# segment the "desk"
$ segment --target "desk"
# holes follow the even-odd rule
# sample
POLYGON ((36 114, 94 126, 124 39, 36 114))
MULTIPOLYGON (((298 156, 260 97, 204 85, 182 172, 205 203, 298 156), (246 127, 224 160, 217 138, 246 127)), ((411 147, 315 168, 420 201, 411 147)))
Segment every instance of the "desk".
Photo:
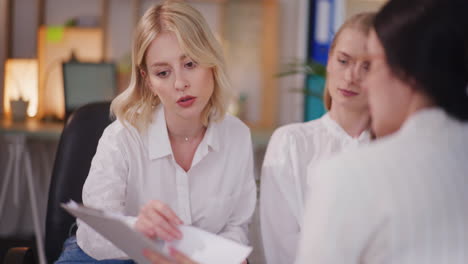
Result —
POLYGON ((53 122, 42 122, 38 120, 34 119, 28 119, 23 122, 14 122, 9 119, 0 119, 0 134, 23 134, 29 137, 44 139, 53 140, 58 140, 62 132, 64 125, 63 123, 53 122))
POLYGON ((63 128, 63 123, 45 123, 38 120, 30 119, 23 122, 15 122, 3 118, 0 122, 0 133, 4 138, 8 146, 8 152, 9 152, 4 181, 0 194, 0 214, 6 210, 3 210, 8 190, 11 181, 13 196, 13 203, 19 204, 19 181, 18 177, 21 167, 21 161, 24 161, 24 170, 27 182, 28 192, 32 213, 32 217, 36 242, 38 251, 39 260, 41 264, 46 262, 44 250, 42 231, 37 202, 37 198, 34 187, 34 183, 31 159, 31 155, 26 143, 28 139, 53 140, 58 142, 63 128))

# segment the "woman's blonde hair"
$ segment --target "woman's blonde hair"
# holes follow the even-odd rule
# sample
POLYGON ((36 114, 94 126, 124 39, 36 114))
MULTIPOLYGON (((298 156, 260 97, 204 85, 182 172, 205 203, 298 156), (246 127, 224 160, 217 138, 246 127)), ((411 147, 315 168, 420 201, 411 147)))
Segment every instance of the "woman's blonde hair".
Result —
MULTIPOLYGON (((336 33, 332 41, 329 52, 329 58, 334 50, 338 41, 340 35, 344 30, 349 28, 361 31, 363 33, 367 36, 369 33, 373 25, 373 21, 376 13, 372 12, 362 12, 364 13, 359 13, 351 17, 347 20, 345 22, 339 29, 336 33)), ((327 84, 326 83, 323 96, 323 100, 325 108, 329 111, 331 108, 332 103, 332 99, 330 93, 329 93, 327 84)))
POLYGON ((214 83, 214 89, 210 99, 202 113, 202 122, 206 126, 212 121, 218 121, 223 119, 227 109, 227 105, 230 99, 230 84, 227 77, 222 49, 210 30, 208 25, 203 17, 196 9, 181 1, 169 0, 148 9, 138 23, 133 40, 132 55, 132 68, 130 84, 127 89, 113 100, 111 106, 111 113, 124 124, 129 123, 135 127, 141 132, 145 130, 151 121, 154 108, 161 103, 159 99, 150 89, 140 71, 148 72, 145 60, 147 49, 155 38, 163 32, 173 32, 177 38, 180 46, 187 56, 194 60, 200 65, 212 68, 214 83))

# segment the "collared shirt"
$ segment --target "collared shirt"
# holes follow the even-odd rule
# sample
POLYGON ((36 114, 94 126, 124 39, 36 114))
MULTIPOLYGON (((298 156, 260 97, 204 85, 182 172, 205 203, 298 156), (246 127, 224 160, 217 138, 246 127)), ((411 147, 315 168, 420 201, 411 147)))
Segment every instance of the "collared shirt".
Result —
POLYGON ((301 222, 304 203, 308 188, 307 167, 314 167, 320 161, 328 158, 334 154, 343 150, 357 147, 370 141, 370 133, 366 130, 357 138, 352 138, 340 125, 330 118, 329 114, 325 114, 322 118, 305 123, 293 124, 282 127, 275 131, 268 146, 262 169, 260 200, 260 212, 262 240, 266 259, 268 264, 277 264, 294 263, 302 222, 301 222))
POLYGON ((330 264, 347 263, 353 264, 366 263, 407 264, 411 263, 438 264, 442 263, 459 264, 468 263, 468 132, 468 122, 461 122, 452 118, 439 108, 432 108, 418 111, 410 116, 399 131, 358 150, 342 154, 317 166, 312 189, 308 198, 304 215, 304 223, 297 264, 326 263, 330 264))
MULTIPOLYGON (((190 170, 186 172, 175 161, 168 135, 163 107, 159 106, 155 112, 153 122, 148 126, 147 133, 141 134, 131 125, 124 126, 120 121, 116 121, 106 128, 101 138, 87 179, 83 188, 83 203, 88 206, 124 214, 129 225, 133 226, 140 209, 151 200, 158 200, 168 205, 181 219, 186 225, 192 225, 244 244, 248 244, 247 233, 248 225, 255 208, 256 191, 253 173, 252 145, 249 128, 236 118, 227 114, 223 121, 210 123, 202 140, 196 150, 190 170)), ((128 258, 125 254, 84 223, 78 220, 77 243, 91 257, 98 259, 128 258)))

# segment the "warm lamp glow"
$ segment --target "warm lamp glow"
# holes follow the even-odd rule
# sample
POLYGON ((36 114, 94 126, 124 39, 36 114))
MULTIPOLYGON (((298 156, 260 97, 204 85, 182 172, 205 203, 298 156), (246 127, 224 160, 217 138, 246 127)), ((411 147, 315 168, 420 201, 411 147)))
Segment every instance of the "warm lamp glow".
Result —
POLYGON ((27 115, 31 117, 35 116, 37 114, 38 104, 38 67, 37 60, 33 59, 8 59, 5 65, 5 81, 4 112, 9 114, 10 110, 10 100, 17 100, 21 98, 24 100, 29 101, 29 105, 27 111, 27 115))

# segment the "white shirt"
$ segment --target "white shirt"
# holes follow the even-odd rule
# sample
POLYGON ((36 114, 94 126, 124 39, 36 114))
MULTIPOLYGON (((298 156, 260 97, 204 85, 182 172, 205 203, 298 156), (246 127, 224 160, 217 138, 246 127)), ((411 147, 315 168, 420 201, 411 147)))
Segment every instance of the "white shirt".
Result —
POLYGON ((420 111, 412 115, 398 132, 358 150, 343 154, 321 164, 314 173, 318 175, 314 180, 307 203, 304 218, 304 223, 297 264, 319 263, 336 264, 341 263, 432 264, 468 264, 468 122, 463 123, 451 118, 440 109, 434 108, 420 111))
MULTIPOLYGON (((228 115, 220 123, 211 123, 195 153, 190 170, 186 172, 178 165, 174 159, 164 116, 164 109, 160 105, 155 112, 153 122, 149 125, 146 135, 139 134, 131 125, 124 127, 121 122, 116 121, 106 128, 101 138, 87 179, 83 188, 83 203, 88 206, 121 213, 127 216, 127 222, 133 226, 140 210, 149 200, 159 200, 168 205, 181 219, 185 224, 192 225, 244 244, 248 243, 247 234, 248 224, 255 209, 256 191, 254 179, 251 137, 248 127, 235 117, 228 115)), ((106 240, 83 222, 78 221, 77 240, 78 244, 88 255, 99 260, 113 258, 128 258, 125 254, 106 240)))
POLYGON ((262 168, 260 202, 260 215, 262 240, 267 264, 287 264, 294 263, 302 224, 301 220, 307 191, 307 165, 315 166, 320 161, 327 158, 344 149, 352 148, 370 141, 370 133, 365 131, 357 138, 353 138, 346 133, 340 125, 330 118, 329 114, 325 114, 322 118, 304 123, 288 125, 277 129, 270 140, 262 168))

